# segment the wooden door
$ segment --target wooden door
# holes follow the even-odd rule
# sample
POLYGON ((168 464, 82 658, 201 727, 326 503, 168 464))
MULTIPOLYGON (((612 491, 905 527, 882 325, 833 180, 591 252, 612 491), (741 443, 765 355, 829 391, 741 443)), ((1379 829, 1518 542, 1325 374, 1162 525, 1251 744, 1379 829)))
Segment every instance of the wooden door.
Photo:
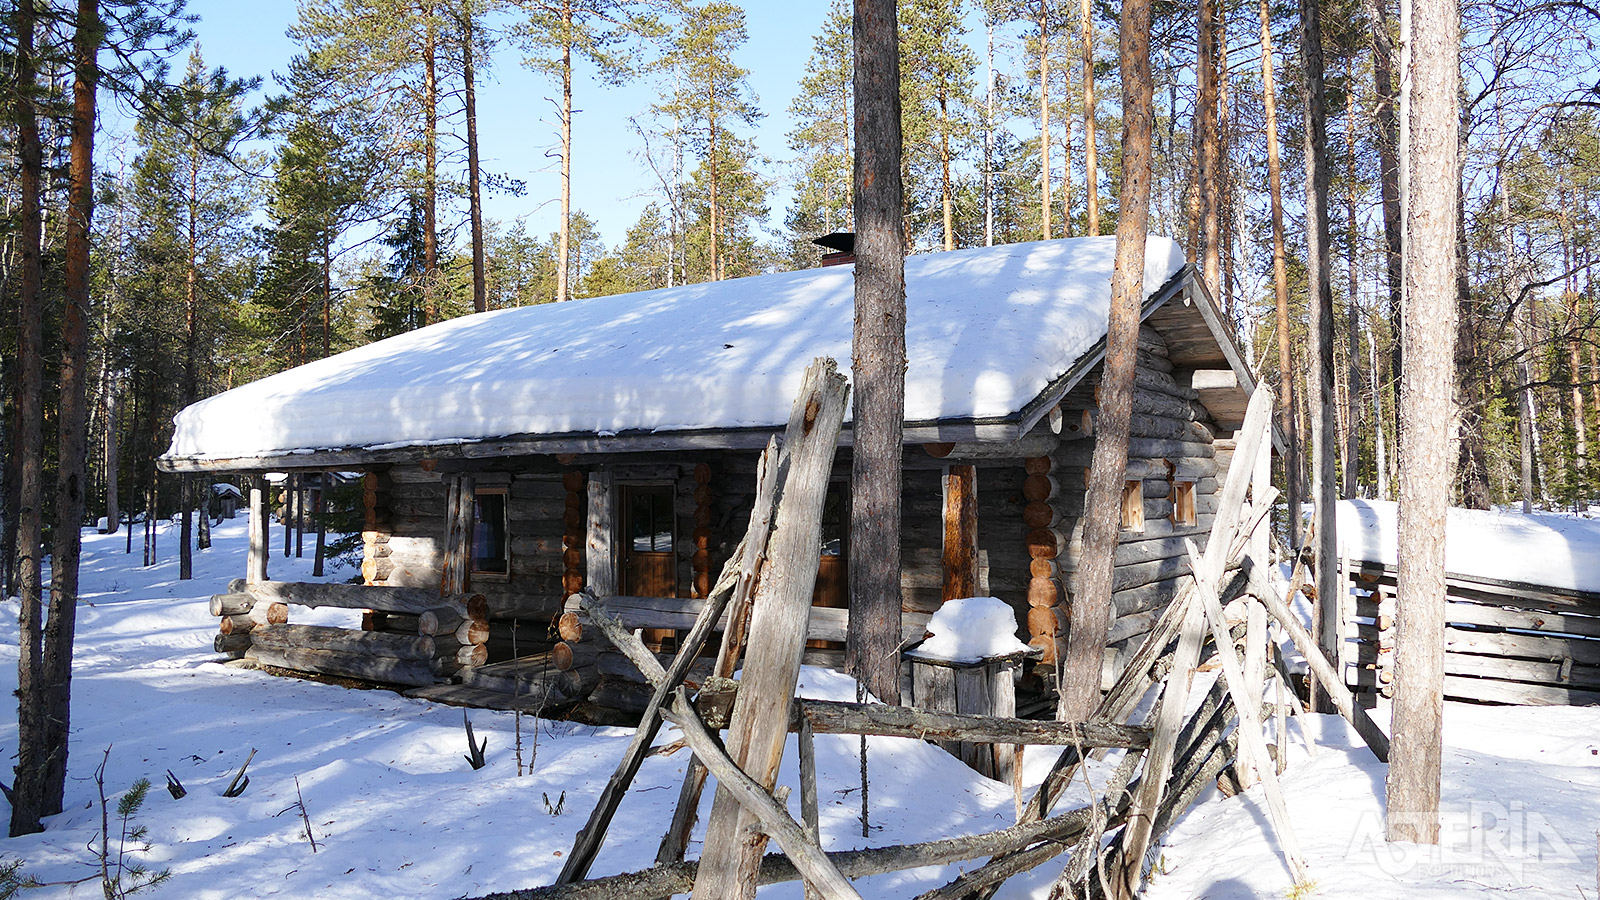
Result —
MULTIPOLYGON (((843 608, 848 607, 848 529, 850 514, 847 482, 837 481, 831 483, 826 497, 821 526, 821 553, 812 601, 814 607, 843 608)), ((843 643, 814 640, 806 643, 810 649, 843 649, 843 643)))
POLYGON ((676 597, 676 559, 674 548, 673 488, 666 485, 623 485, 622 489, 623 515, 619 581, 624 595, 635 596, 676 597))

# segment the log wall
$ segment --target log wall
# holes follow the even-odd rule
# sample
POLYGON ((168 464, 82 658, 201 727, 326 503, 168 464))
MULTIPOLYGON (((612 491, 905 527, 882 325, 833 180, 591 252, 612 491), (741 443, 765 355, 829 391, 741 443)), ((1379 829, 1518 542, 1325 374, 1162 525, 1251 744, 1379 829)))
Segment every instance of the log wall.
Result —
MULTIPOLYGON (((1451 699, 1523 705, 1585 705, 1600 703, 1600 595, 1547 589, 1531 585, 1496 584, 1447 577, 1444 695, 1451 699)), ((1368 706, 1392 695, 1395 630, 1396 572, 1375 563, 1343 562, 1340 668, 1347 683, 1368 706)))

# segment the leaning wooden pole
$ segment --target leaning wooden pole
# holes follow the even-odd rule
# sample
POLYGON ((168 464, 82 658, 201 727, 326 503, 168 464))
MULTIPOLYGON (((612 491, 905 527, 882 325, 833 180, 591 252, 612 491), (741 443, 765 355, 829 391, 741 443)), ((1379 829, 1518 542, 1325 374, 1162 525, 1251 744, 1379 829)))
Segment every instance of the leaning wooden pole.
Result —
POLYGON ((1112 615, 1111 601, 1114 554, 1120 523, 1121 490, 1125 470, 1142 299, 1151 165, 1152 87, 1149 59, 1149 0, 1131 0, 1122 6, 1120 44, 1123 78, 1123 160, 1111 305, 1104 376, 1101 383, 1096 445, 1091 462, 1083 553, 1071 615, 1067 658, 1063 667, 1057 717, 1064 720, 1087 720, 1100 701, 1102 658, 1112 615))
POLYGON ((1406 89, 1410 92, 1405 217, 1406 318, 1403 331, 1405 365, 1401 388, 1401 456, 1398 534, 1399 554, 1395 693, 1392 717, 1393 746, 1388 783, 1387 832, 1389 839, 1434 844, 1439 840, 1445 580, 1445 527, 1452 469, 1449 436, 1456 309, 1455 294, 1458 169, 1457 151, 1460 13, 1455 0, 1408 0, 1412 67, 1406 89))
MULTIPOLYGON (((765 791, 773 790, 788 731, 789 714, 800 668, 820 552, 818 537, 831 468, 850 389, 831 359, 819 359, 809 367, 784 440, 789 462, 768 548, 768 559, 753 604, 742 682, 729 725, 725 746, 731 759, 765 791)), ((696 900, 733 900, 753 898, 767 837, 753 837, 760 819, 723 786, 718 785, 693 893, 696 900)))
POLYGON ((851 380, 854 388, 849 622, 846 665, 865 687, 884 702, 899 702, 900 572, 901 471, 906 357, 903 197, 899 50, 895 0, 854 0, 855 134, 854 202, 856 227, 855 302, 851 380))

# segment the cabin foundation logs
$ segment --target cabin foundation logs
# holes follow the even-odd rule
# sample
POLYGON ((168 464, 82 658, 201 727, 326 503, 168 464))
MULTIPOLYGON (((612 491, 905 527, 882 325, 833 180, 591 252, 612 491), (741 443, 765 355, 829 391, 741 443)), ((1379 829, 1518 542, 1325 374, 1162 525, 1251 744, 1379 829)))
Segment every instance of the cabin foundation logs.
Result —
POLYGON ((268 582, 254 585, 235 578, 227 593, 212 596, 209 611, 219 618, 219 633, 213 643, 217 652, 281 668, 381 682, 423 686, 487 662, 488 601, 474 593, 441 598, 424 589, 390 588, 336 584, 268 582), (380 610, 364 617, 363 630, 289 624, 290 605, 380 610))

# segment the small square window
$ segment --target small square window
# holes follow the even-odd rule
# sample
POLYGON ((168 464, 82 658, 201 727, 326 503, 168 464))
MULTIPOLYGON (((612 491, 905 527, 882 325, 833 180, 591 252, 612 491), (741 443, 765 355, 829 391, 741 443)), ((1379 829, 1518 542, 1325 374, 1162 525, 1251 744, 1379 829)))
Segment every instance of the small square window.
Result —
POLYGON ((507 507, 507 494, 505 488, 480 488, 475 490, 472 539, 472 573, 503 575, 509 574, 509 549, 507 507))
POLYGON ((1195 486, 1193 482, 1173 482, 1172 487, 1172 509, 1171 513, 1172 523, 1176 526, 1193 526, 1197 524, 1197 518, 1195 504, 1195 486))
POLYGON ((1143 483, 1139 480, 1126 480, 1124 486, 1122 501, 1121 526, 1123 530, 1138 532, 1144 532, 1143 483))

